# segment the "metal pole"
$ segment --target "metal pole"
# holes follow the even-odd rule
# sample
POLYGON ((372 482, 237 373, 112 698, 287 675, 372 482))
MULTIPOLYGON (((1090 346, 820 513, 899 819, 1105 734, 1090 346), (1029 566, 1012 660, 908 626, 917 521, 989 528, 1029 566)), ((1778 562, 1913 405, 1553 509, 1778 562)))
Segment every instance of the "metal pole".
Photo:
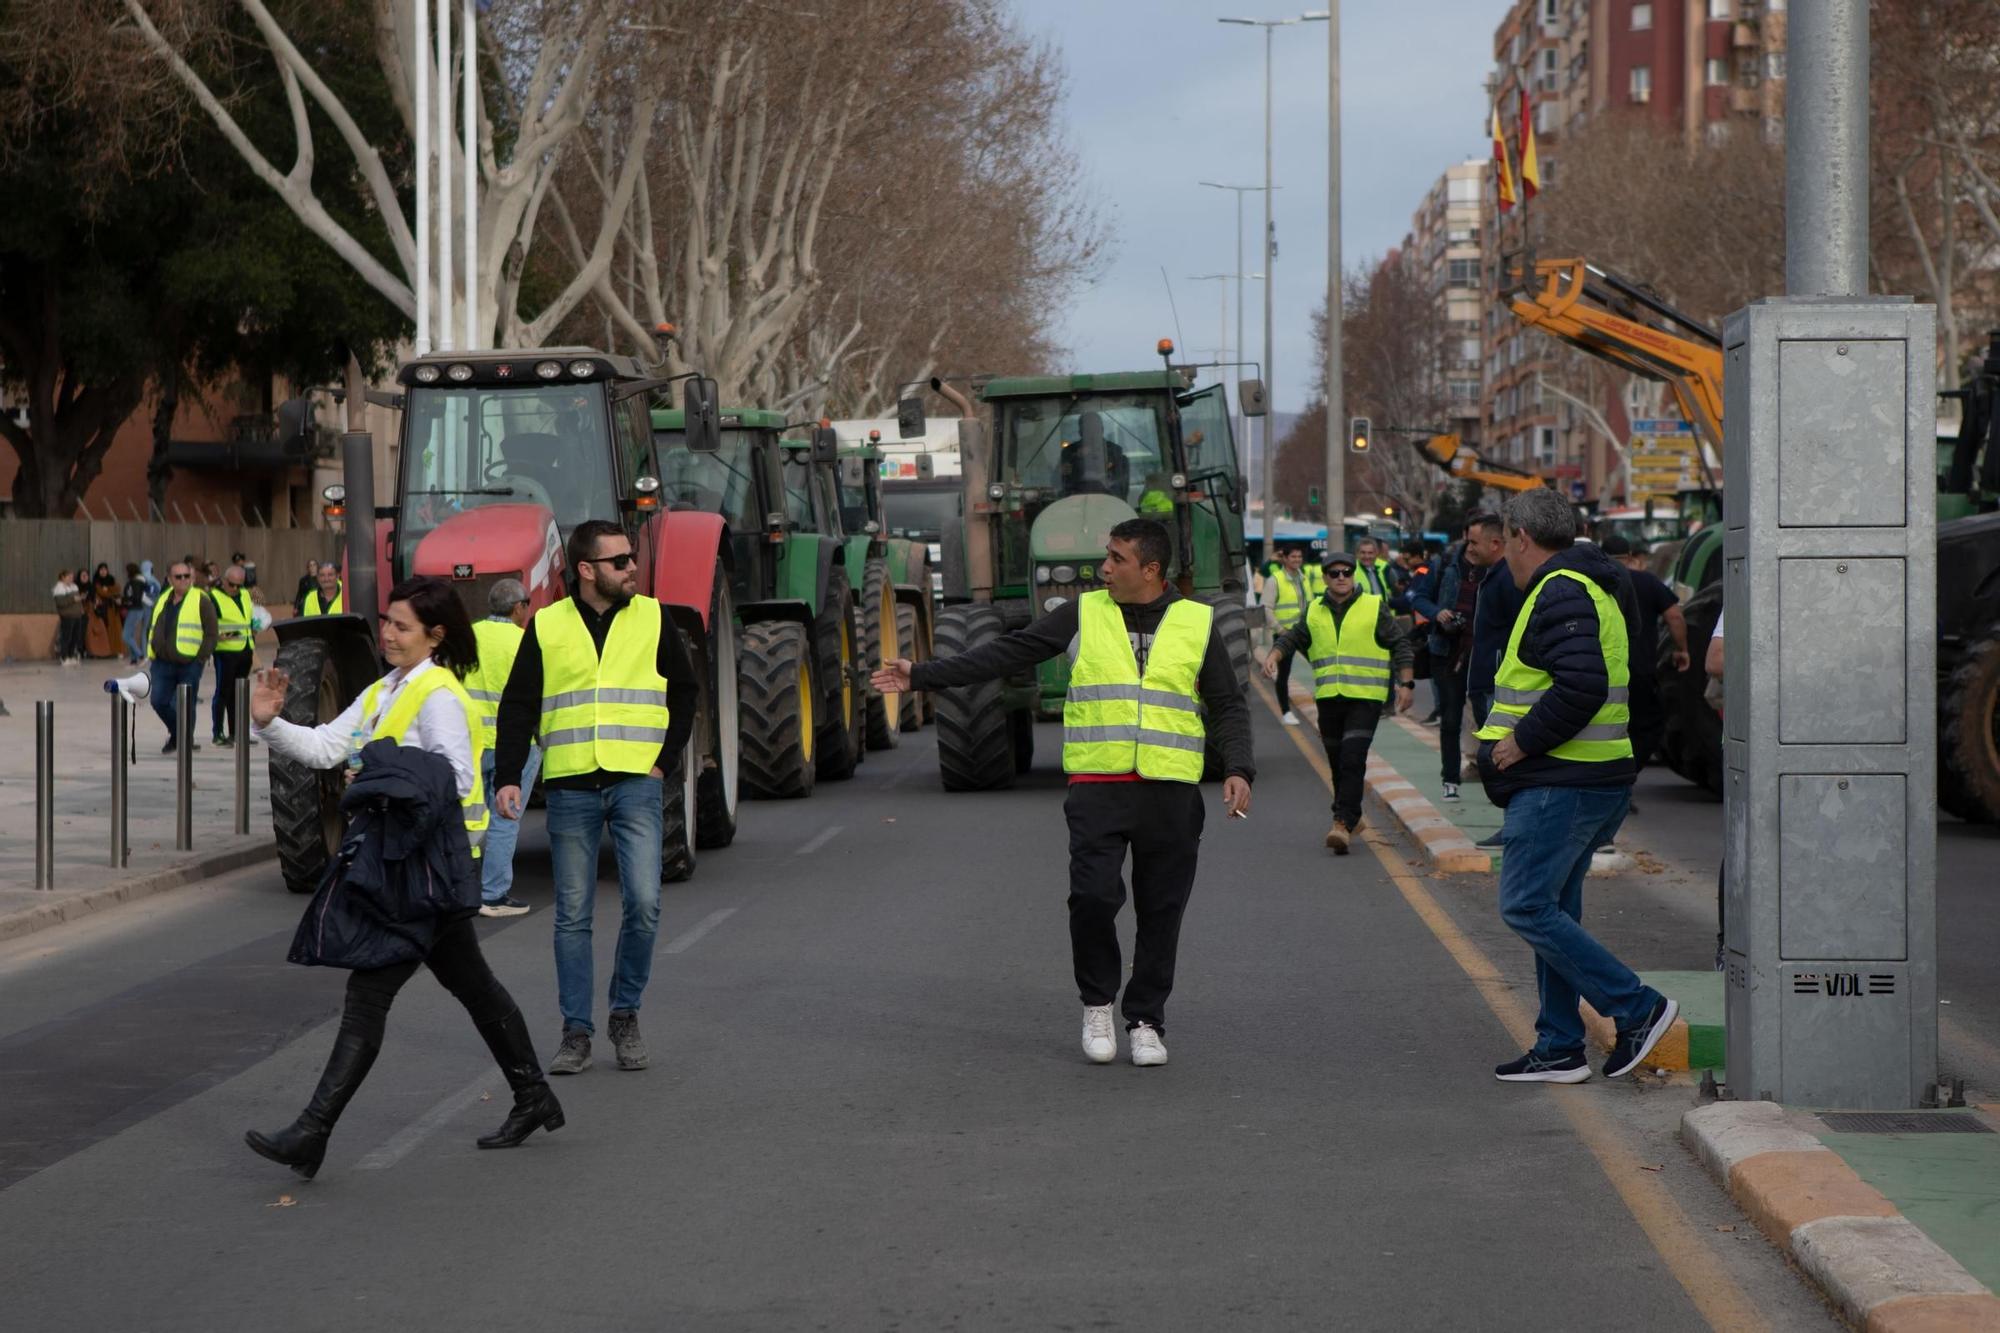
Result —
POLYGON ((349 356, 347 432, 341 435, 348 516, 345 528, 345 550, 347 571, 346 602, 348 612, 364 616, 374 634, 378 614, 375 528, 374 448, 372 438, 365 428, 365 388, 357 360, 349 356))
POLYGON ((429 7, 423 0, 414 5, 414 55, 415 187, 416 351, 420 356, 432 351, 432 308, 430 234, 431 214, 430 187, 430 54, 429 7))
POLYGON ((438 226, 437 246, 439 297, 437 349, 447 351, 455 348, 451 171, 452 111, 451 0, 436 0, 437 55, 436 104, 436 126, 438 173, 436 197, 438 226))
POLYGON ((477 126, 475 0, 462 0, 461 25, 464 70, 463 79, 463 224, 465 293, 464 348, 479 347, 477 291, 479 278, 477 232, 477 126))
POLYGON ((36 847, 35 889, 54 889, 53 858, 53 773, 56 760, 54 741, 54 701, 36 701, 35 706, 36 746, 36 804, 35 825, 36 847))
POLYGON ((1818 0, 1802 23, 1795 20, 1788 31, 1786 142, 1786 288, 1791 296, 1855 296, 1867 292, 1869 177, 1869 55, 1868 8, 1867 0, 1818 0))
POLYGON ((122 698, 115 695, 111 698, 111 826, 109 864, 112 869, 121 869, 129 864, 129 775, 126 757, 130 741, 131 719, 129 707, 122 698))
POLYGON ((248 730, 250 681, 246 676, 237 678, 234 685, 232 732, 235 742, 235 830, 238 836, 249 835, 250 807, 250 739, 248 730))
POLYGON ((125 753, 128 766, 136 766, 136 705, 126 703, 126 732, 128 744, 125 753))
POLYGON ((1328 253, 1326 384, 1325 506, 1328 520, 1328 555, 1344 545, 1345 485, 1344 470, 1346 419, 1344 408, 1341 147, 1340 68, 1340 0, 1329 0, 1328 253))
MULTIPOLYGON (((1243 258, 1243 238, 1242 189, 1234 189, 1236 208, 1236 330, 1235 343, 1238 359, 1242 357, 1244 346, 1243 321, 1245 276, 1243 258)), ((1248 417, 1244 414, 1240 392, 1237 396, 1236 424, 1239 446, 1248 452, 1248 417)))
POLYGON ((192 850, 192 756, 195 730, 194 687, 184 683, 177 686, 175 702, 176 712, 176 850, 192 850))
POLYGON ((1266 389, 1267 413, 1263 419, 1262 436, 1264 460, 1262 534, 1262 547, 1267 564, 1274 549, 1274 483, 1277 445, 1273 435, 1276 406, 1275 381, 1273 362, 1273 297, 1275 256, 1271 254, 1273 229, 1272 208, 1273 177, 1272 154, 1272 62, 1273 28, 1266 24, 1265 137, 1265 165, 1263 249, 1266 261, 1264 267, 1263 369, 1266 389))

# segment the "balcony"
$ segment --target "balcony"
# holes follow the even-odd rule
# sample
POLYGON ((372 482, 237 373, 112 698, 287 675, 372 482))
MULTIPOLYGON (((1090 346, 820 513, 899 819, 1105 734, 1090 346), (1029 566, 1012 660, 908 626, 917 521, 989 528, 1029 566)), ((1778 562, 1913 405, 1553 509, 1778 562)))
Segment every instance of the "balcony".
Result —
POLYGON ((1751 22, 1739 21, 1732 26, 1731 45, 1739 49, 1757 49, 1761 47, 1761 38, 1756 25, 1751 22))

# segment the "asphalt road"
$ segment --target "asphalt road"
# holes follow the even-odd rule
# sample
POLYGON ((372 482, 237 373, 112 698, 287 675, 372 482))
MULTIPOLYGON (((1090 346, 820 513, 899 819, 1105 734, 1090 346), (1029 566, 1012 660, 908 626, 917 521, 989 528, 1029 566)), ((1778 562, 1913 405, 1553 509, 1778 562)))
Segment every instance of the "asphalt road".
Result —
MULTIPOLYGON (((307 1096, 328 1047, 343 976, 282 963, 301 904, 259 869, 0 947, 0 1324, 34 1330, 416 1327, 439 1329, 1543 1328, 1837 1327, 1832 1317, 1674 1141, 1691 1087, 1651 1081, 1531 1089, 1494 1083, 1489 1068, 1518 1050, 1499 1013, 1533 992, 1526 954, 1496 923, 1479 887, 1397 877, 1371 852, 1333 861, 1319 847, 1326 792, 1283 728, 1257 711, 1260 780, 1250 821, 1227 822, 1214 801, 1167 1031, 1173 1063, 1153 1071, 1083 1062, 1064 931, 1064 839, 1052 727, 1040 728, 1041 766, 1010 794, 945 796, 927 732, 804 802, 748 806, 740 840, 668 893, 644 1024, 655 1066, 558 1081, 569 1124, 513 1153, 479 1153, 471 1141, 502 1118, 507 1092, 460 1009, 423 976, 404 990, 377 1068, 340 1125, 319 1180, 304 1183, 241 1146, 243 1129, 285 1124, 307 1096)), ((532 814, 519 861, 530 917, 481 925, 490 957, 549 1053, 556 1039, 546 843, 532 814)), ((1631 937, 1686 933, 1663 905, 1631 937)), ((598 922, 616 921, 615 886, 600 898, 598 922)), ((613 934, 596 938, 602 986, 613 934)))

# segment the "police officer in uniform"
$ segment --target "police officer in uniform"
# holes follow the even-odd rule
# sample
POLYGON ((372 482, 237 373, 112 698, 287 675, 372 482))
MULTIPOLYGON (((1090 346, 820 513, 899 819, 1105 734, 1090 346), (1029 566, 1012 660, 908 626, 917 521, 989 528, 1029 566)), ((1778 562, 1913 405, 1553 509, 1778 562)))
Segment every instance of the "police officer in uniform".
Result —
POLYGON ((1069 923, 1075 976, 1084 1008, 1081 1046, 1092 1063, 1111 1063, 1117 1051, 1112 1011, 1124 974, 1115 921, 1125 899, 1123 868, 1128 851, 1132 860, 1132 895, 1137 923, 1133 965, 1121 1002, 1134 1066, 1167 1064, 1163 1010, 1172 987, 1180 924, 1194 881, 1204 813, 1199 786, 1207 747, 1220 749, 1226 774, 1222 797, 1230 817, 1246 815, 1254 776, 1247 711, 1227 648, 1214 630, 1212 607, 1181 595, 1164 582, 1171 547, 1163 524, 1137 517, 1111 529, 1102 566, 1103 588, 1057 608, 1023 629, 956 657, 915 664, 898 658, 874 673, 873 684, 884 692, 944 689, 1008 676, 1066 652, 1073 658, 1064 716, 1064 768, 1070 779, 1065 805, 1070 847, 1069 923))
POLYGON ((1280 636, 1266 655, 1264 669, 1267 678, 1277 679, 1279 662, 1293 653, 1306 652, 1312 666, 1320 734, 1334 778, 1333 819, 1323 845, 1344 856, 1360 824, 1367 753, 1395 681, 1395 711, 1407 712, 1414 696, 1412 645, 1381 594, 1356 591, 1357 559, 1342 552, 1329 556, 1324 566, 1326 589, 1296 625, 1280 636))

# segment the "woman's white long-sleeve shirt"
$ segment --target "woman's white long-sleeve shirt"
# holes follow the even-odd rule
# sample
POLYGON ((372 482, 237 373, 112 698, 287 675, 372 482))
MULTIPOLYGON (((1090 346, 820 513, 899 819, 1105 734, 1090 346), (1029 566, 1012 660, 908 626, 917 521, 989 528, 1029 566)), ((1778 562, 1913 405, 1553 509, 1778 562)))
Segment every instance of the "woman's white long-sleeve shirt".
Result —
MULTIPOLYGON (((347 762, 353 733, 358 725, 364 737, 372 737, 378 718, 390 708, 408 682, 428 670, 443 669, 427 659, 413 667, 395 669, 382 678, 375 709, 363 716, 368 694, 365 690, 333 722, 309 728, 277 717, 263 727, 252 725, 252 734, 267 743, 276 754, 313 769, 331 769, 347 762)), ((439 689, 426 699, 401 743, 442 755, 452 765, 458 797, 465 799, 473 789, 474 771, 472 741, 464 709, 450 690, 439 689)))

